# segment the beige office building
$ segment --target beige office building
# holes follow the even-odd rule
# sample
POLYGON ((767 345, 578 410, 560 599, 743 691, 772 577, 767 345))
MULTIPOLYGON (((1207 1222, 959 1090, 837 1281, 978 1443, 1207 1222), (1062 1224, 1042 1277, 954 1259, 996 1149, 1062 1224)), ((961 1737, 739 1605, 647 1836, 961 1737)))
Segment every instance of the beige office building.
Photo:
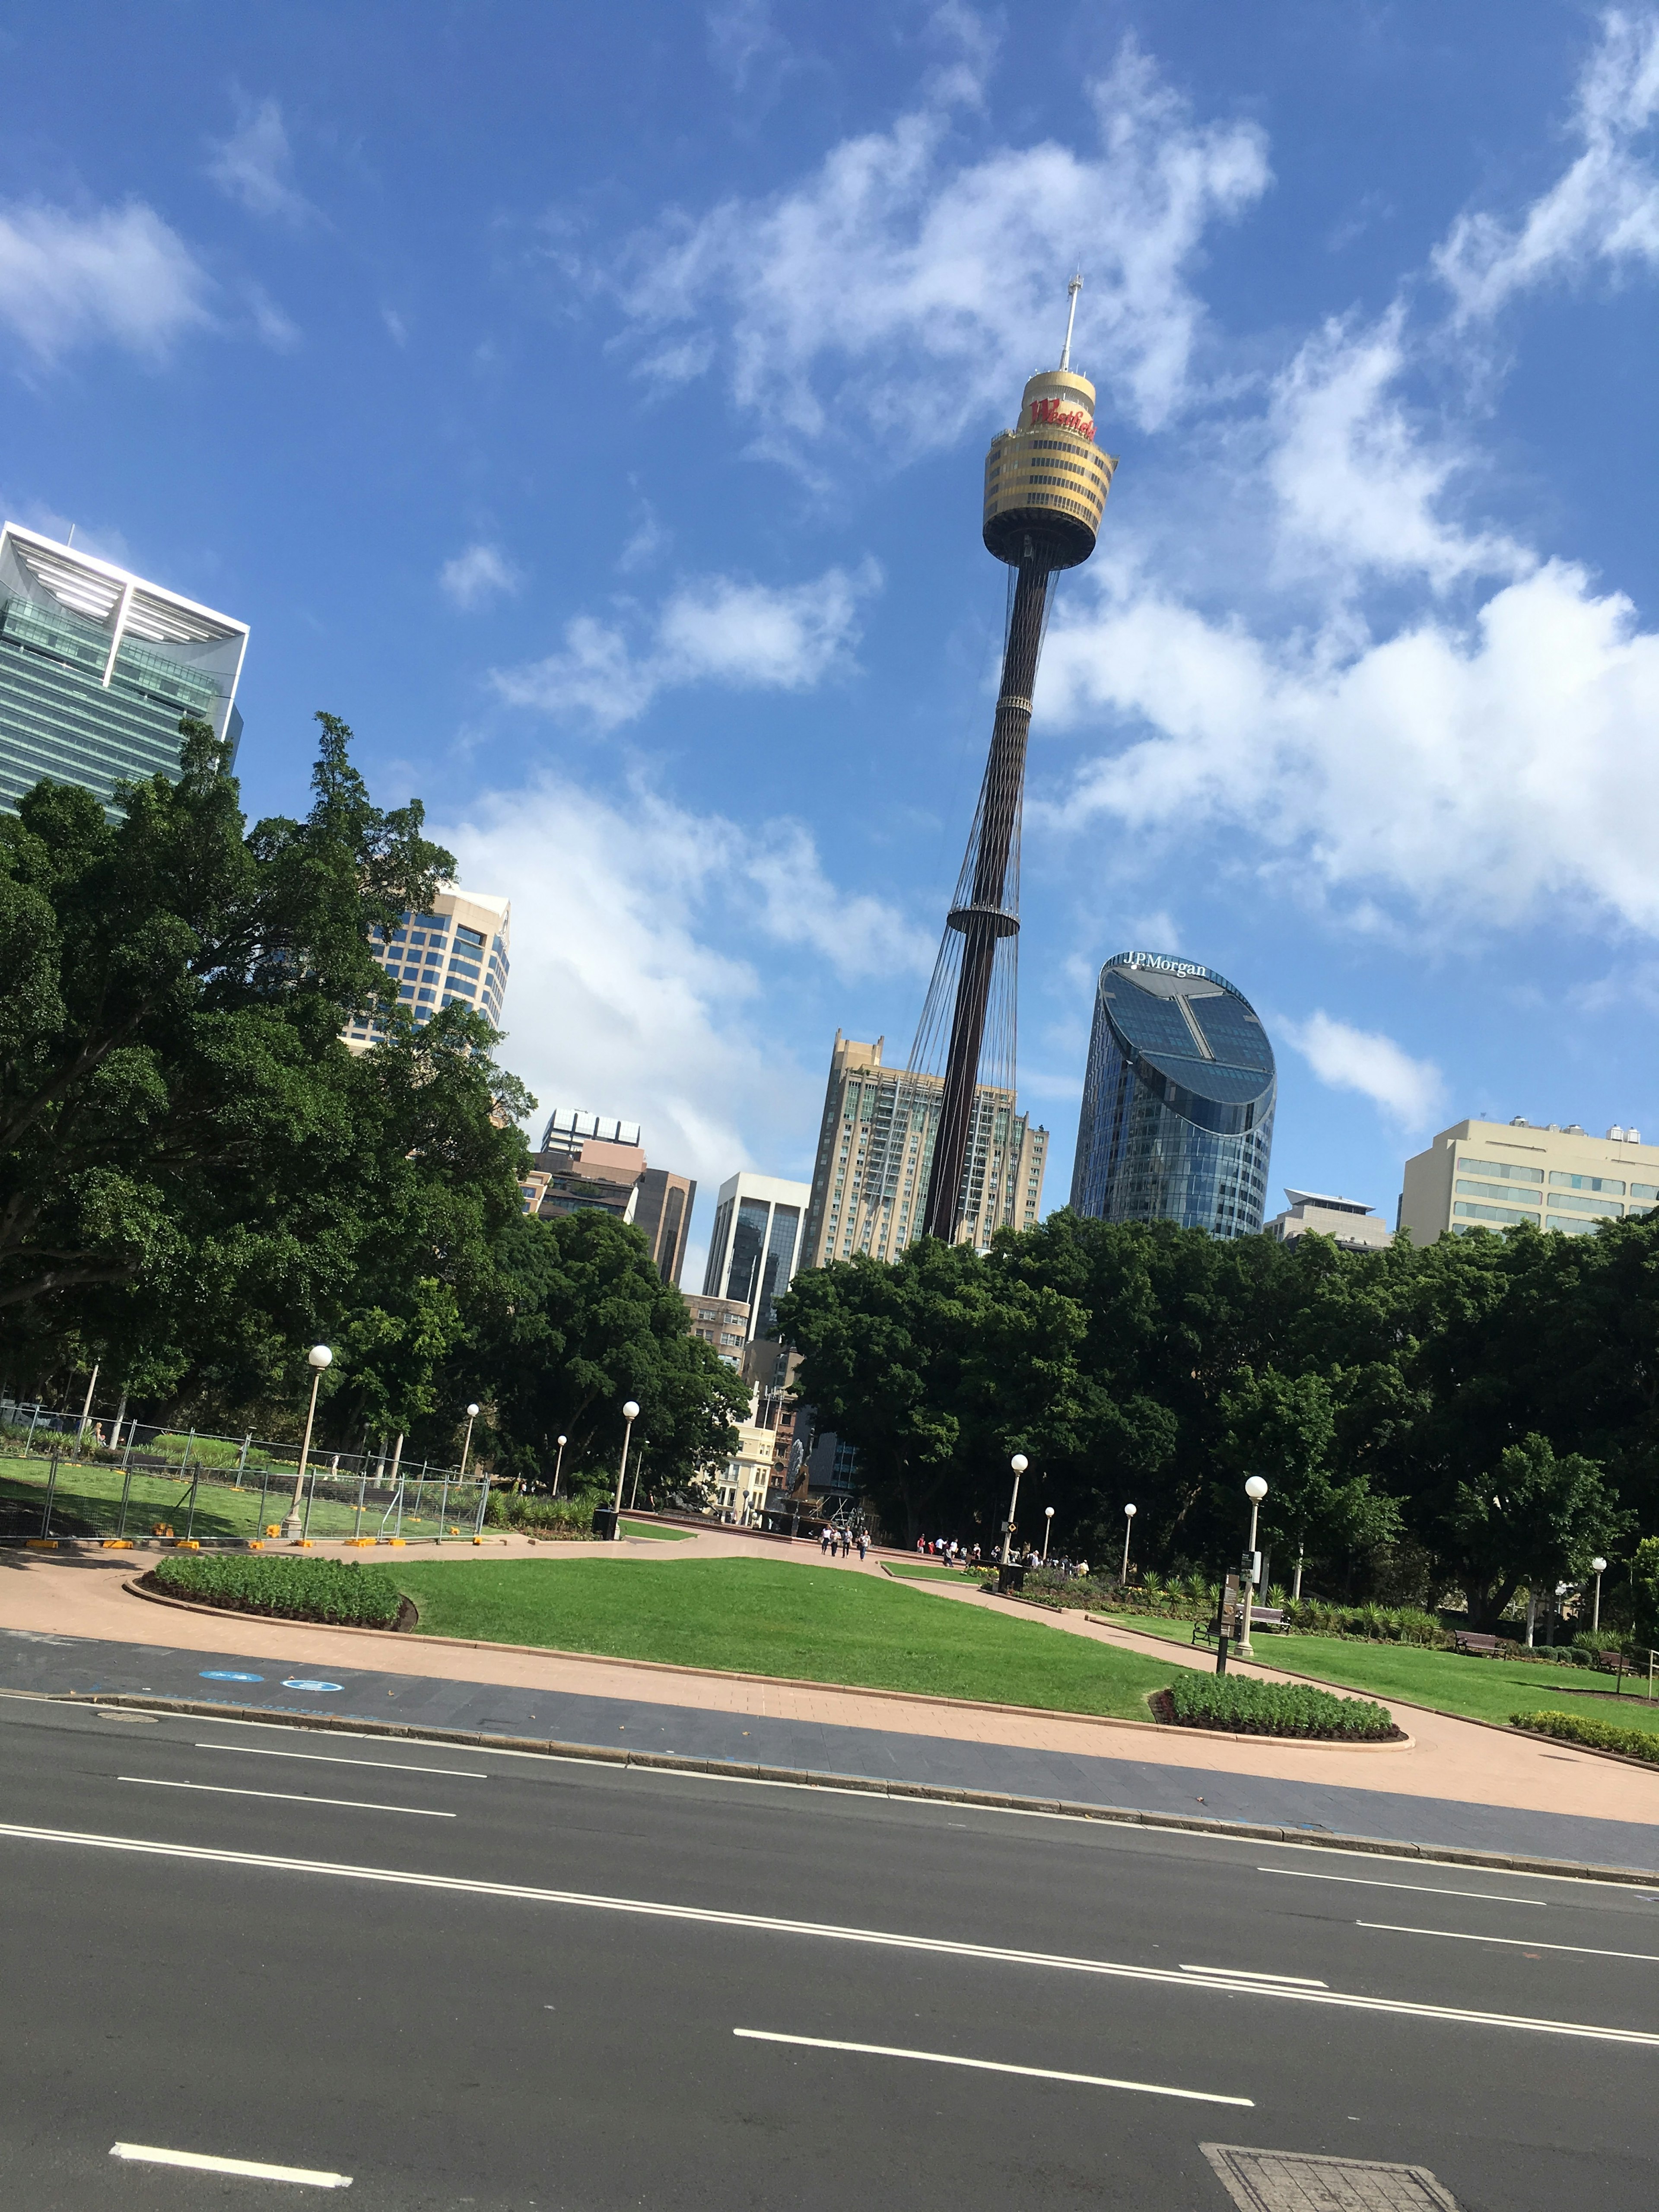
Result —
MULTIPOLYGON (((860 1252, 891 1261, 920 1233, 943 1087, 941 1079, 883 1066, 883 1039, 869 1043, 847 1039, 836 1032, 813 1176, 801 1265, 816 1267, 860 1252)), ((987 1250, 996 1227, 1035 1227, 1039 1215, 1048 1133, 1016 1111, 1012 1093, 982 1084, 978 1089, 964 1170, 963 1206, 958 1240, 987 1250)))
POLYGON ((681 1290, 689 1311, 690 1334, 712 1346, 724 1362, 736 1372, 742 1373, 750 1333, 750 1306, 745 1302, 708 1294, 698 1295, 681 1290))
MULTIPOLYGON (((371 939, 377 959, 398 985, 398 996, 422 1025, 443 1007, 459 1002, 483 1013, 499 1030, 509 967, 510 902, 505 897, 450 890, 436 893, 428 913, 404 916, 389 940, 371 939)), ((347 1047, 356 1054, 365 1051, 385 1036, 385 1024, 363 1018, 344 1032, 347 1047)))
POLYGON ((1522 1222, 1564 1234, 1587 1234, 1602 1220, 1645 1214, 1659 1203, 1659 1146, 1643 1145, 1638 1130, 1615 1125, 1602 1139, 1591 1137, 1580 1125, 1534 1125, 1518 1116, 1509 1123, 1468 1120, 1437 1135, 1430 1149, 1407 1161, 1399 1223, 1420 1244, 1480 1227, 1499 1231, 1522 1222))
POLYGON ((1384 1249, 1392 1244, 1393 1234, 1370 1206, 1339 1196, 1314 1194, 1286 1187, 1287 1209, 1265 1224, 1262 1233, 1279 1241, 1291 1242, 1310 1232, 1330 1236, 1342 1249, 1352 1250, 1384 1249))

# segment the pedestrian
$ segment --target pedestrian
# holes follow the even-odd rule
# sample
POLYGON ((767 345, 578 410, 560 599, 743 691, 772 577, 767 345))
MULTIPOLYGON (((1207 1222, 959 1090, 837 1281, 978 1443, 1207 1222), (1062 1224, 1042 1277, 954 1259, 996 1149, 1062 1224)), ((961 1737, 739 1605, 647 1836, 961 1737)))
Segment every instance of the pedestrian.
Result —
POLYGON ((830 1533, 828 1524, 824 1525, 820 1533, 820 1553, 828 1555, 830 1538, 830 1533))
POLYGON ((861 1525, 858 1534, 858 1546, 861 1564, 866 1559, 868 1548, 867 1534, 861 1525))
POLYGON ((841 1550, 843 1559, 850 1555, 852 1546, 852 1538, 849 1531, 844 1528, 841 1533, 841 1550))
POLYGON ((927 1543, 925 1536, 919 1536, 916 1543, 915 1549, 919 1554, 925 1554, 927 1548, 927 1543))

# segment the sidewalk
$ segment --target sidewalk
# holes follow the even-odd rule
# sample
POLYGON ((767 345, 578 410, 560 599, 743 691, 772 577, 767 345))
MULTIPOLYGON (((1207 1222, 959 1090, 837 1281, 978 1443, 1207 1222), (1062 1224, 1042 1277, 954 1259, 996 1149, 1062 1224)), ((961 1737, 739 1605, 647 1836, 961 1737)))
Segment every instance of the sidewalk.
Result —
MULTIPOLYGON (((0 1689, 131 1691, 511 1734, 969 1788, 1560 1857, 1659 1867, 1659 1777, 1419 1708, 1401 1709, 1414 1743, 1401 1750, 1199 1738, 1091 1717, 1042 1716, 810 1684, 778 1683, 575 1656, 524 1653, 184 1611, 148 1603, 121 1587, 145 1562, 131 1554, 7 1554, 0 1571, 0 1689), (213 1681, 220 1670, 258 1674, 253 1684, 213 1681), (340 1687, 317 1692, 292 1686, 321 1678, 340 1687)), ((1177 1645, 937 1584, 913 1584, 910 1597, 989 1605, 1041 1626, 1152 1652, 1172 1666, 1205 1662, 1177 1645)), ((608 1546, 599 1557, 790 1557, 732 1531, 711 1531, 684 1542, 608 1546)), ((588 1547, 542 1546, 535 1557, 596 1557, 588 1547)), ((816 1565, 817 1553, 802 1545, 795 1557, 816 1565)))

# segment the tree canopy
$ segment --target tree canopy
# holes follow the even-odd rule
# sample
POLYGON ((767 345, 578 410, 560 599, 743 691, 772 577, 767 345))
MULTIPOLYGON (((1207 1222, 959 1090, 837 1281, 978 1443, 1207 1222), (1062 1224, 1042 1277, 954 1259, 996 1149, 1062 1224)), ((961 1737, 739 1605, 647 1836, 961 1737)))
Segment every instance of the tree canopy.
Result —
POLYGON ((457 1003, 418 1025, 374 955, 371 937, 426 907, 455 862, 425 836, 422 807, 376 808, 350 758, 350 730, 323 714, 308 814, 248 823, 209 726, 184 723, 182 775, 123 787, 112 820, 89 793, 41 783, 0 824, 0 1358, 18 1389, 97 1359, 160 1419, 255 1425, 279 1435, 298 1401, 312 1341, 335 1348, 322 1410, 336 1443, 402 1430, 441 1457, 469 1400, 487 1398, 486 1435, 515 1471, 536 1465, 550 1433, 579 1439, 574 1468, 620 1438, 622 1400, 640 1399, 658 1468, 690 1474, 724 1455, 734 1399, 729 1376, 690 1334, 684 1300, 659 1280, 640 1233, 595 1215, 554 1223, 524 1218, 518 1181, 527 1156, 519 1123, 535 1103, 493 1057, 499 1038, 482 1016, 457 1003), (341 1032, 366 1011, 383 1024, 384 1040, 354 1055, 341 1032))

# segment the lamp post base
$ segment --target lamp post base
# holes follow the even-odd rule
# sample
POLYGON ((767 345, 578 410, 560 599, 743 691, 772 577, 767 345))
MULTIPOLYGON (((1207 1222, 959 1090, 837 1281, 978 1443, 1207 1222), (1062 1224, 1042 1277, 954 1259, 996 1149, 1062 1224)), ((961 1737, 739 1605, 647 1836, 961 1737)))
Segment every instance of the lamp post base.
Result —
POLYGON ((297 1540, 302 1534, 302 1518, 300 1514, 291 1511, 283 1519, 281 1528, 282 1537, 287 1540, 297 1540))

